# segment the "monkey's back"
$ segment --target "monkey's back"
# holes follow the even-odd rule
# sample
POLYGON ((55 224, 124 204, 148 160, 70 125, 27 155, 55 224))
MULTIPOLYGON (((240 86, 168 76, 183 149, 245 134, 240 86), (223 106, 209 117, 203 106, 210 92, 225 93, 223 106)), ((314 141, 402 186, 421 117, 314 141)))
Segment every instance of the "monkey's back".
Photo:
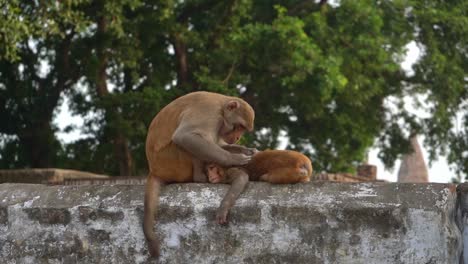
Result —
POLYGON ((297 168, 306 167, 310 178, 312 171, 312 167, 310 159, 302 153, 296 151, 286 150, 266 150, 257 153, 253 156, 251 162, 245 167, 248 171, 250 179, 255 181, 259 180, 260 176, 268 173, 276 169, 283 168, 297 168))
POLYGON ((219 94, 207 92, 193 92, 180 97, 176 99, 161 109, 153 119, 148 130, 146 145, 148 155, 148 147, 153 148, 156 152, 168 145, 172 141, 172 137, 180 122, 182 114, 188 110, 196 110, 209 113, 214 109, 219 108, 222 103, 226 100, 227 96, 219 94))
POLYGON ((220 110, 222 105, 229 97, 219 94, 207 92, 193 92, 176 99, 161 109, 153 119, 149 127, 146 142, 146 154, 150 171, 165 181, 186 182, 192 180, 192 158, 190 154, 176 145, 172 141, 172 137, 180 122, 183 115, 193 115, 203 117, 212 116, 212 113, 220 110))

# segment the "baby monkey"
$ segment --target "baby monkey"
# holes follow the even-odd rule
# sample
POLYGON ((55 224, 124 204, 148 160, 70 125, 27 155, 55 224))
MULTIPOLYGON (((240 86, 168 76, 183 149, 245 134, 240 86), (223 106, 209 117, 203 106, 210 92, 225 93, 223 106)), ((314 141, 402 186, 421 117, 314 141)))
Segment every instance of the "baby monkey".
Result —
POLYGON ((310 159, 301 153, 295 151, 285 150, 266 150, 255 153, 250 161, 246 166, 226 168, 213 163, 209 163, 205 164, 204 171, 207 178, 210 183, 224 183, 227 178, 241 170, 245 171, 249 176, 249 181, 263 181, 278 184, 283 184, 303 182, 309 182, 312 172, 312 165, 310 159))
MULTIPOLYGON (((202 166, 203 172, 198 174, 198 178, 204 177, 204 182, 217 183, 228 183, 239 177, 248 178, 248 181, 263 181, 278 184, 283 184, 303 182, 309 182, 312 172, 312 165, 310 159, 299 152, 286 150, 268 150, 255 153, 249 163, 243 166, 235 167, 224 167, 214 163, 207 163, 202 166)), ((244 183, 243 187, 232 185, 229 191, 223 199, 217 212, 216 219, 219 224, 227 224, 227 216, 230 209, 234 205, 237 198, 243 190, 246 185, 244 183)), ((223 147, 227 150, 233 152, 242 151, 242 148, 234 149, 227 149, 223 147)), ((203 183, 203 178, 198 181, 203 183)))

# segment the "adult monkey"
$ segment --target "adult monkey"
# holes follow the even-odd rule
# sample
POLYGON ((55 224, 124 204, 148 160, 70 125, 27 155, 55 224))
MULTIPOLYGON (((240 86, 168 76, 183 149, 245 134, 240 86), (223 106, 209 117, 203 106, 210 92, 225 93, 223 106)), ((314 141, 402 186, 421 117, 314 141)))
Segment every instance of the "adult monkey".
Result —
MULTIPOLYGON (((144 223, 143 228, 150 254, 154 257, 159 257, 159 242, 153 230, 156 212, 159 201, 159 192, 161 183, 186 182, 193 182, 194 173, 199 174, 203 162, 213 162, 225 166, 239 166, 247 164, 252 157, 243 153, 230 153, 219 146, 236 143, 245 131, 252 131, 254 122, 254 112, 251 106, 242 99, 209 92, 195 92, 183 96, 176 99, 162 109, 151 122, 146 141, 146 154, 149 166, 149 172, 146 185, 144 204, 144 223)), ((237 193, 239 189, 244 189, 248 182, 248 175, 239 173, 237 177, 230 178, 230 182, 237 193)), ((234 195, 229 190, 227 195, 234 195)))

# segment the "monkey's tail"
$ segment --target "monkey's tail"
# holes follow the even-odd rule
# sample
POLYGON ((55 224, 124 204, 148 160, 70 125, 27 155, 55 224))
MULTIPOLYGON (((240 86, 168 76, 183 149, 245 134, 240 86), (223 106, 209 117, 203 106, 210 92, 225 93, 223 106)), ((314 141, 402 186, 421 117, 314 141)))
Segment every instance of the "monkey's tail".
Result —
POLYGON ((159 257, 160 252, 159 248, 160 248, 158 239, 153 229, 156 216, 157 209, 159 204, 159 195, 161 183, 154 175, 149 174, 147 179, 146 186, 144 202, 144 218, 143 229, 145 237, 147 241, 148 247, 149 252, 152 257, 159 257))

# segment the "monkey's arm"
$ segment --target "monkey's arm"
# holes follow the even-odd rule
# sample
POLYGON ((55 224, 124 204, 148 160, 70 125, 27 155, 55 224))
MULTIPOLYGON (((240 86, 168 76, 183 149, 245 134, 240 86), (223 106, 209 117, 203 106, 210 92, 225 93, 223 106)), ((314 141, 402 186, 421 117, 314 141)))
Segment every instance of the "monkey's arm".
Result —
POLYGON ((179 125, 172 137, 172 141, 179 146, 190 153, 196 158, 206 162, 213 162, 225 166, 234 166, 245 165, 250 161, 251 157, 247 155, 231 153, 223 149, 215 143, 213 139, 209 140, 205 133, 202 131, 185 126, 179 125))
POLYGON ((256 148, 249 148, 241 145, 233 144, 225 144, 227 145, 223 145, 222 148, 227 151, 233 153, 240 153, 251 156, 259 152, 256 148))
POLYGON ((225 175, 226 177, 226 182, 232 185, 223 199, 217 211, 216 219, 219 224, 227 224, 227 216, 231 208, 232 208, 240 194, 244 191, 247 186, 249 181, 249 177, 247 173, 242 169, 233 167, 227 170, 225 175))

